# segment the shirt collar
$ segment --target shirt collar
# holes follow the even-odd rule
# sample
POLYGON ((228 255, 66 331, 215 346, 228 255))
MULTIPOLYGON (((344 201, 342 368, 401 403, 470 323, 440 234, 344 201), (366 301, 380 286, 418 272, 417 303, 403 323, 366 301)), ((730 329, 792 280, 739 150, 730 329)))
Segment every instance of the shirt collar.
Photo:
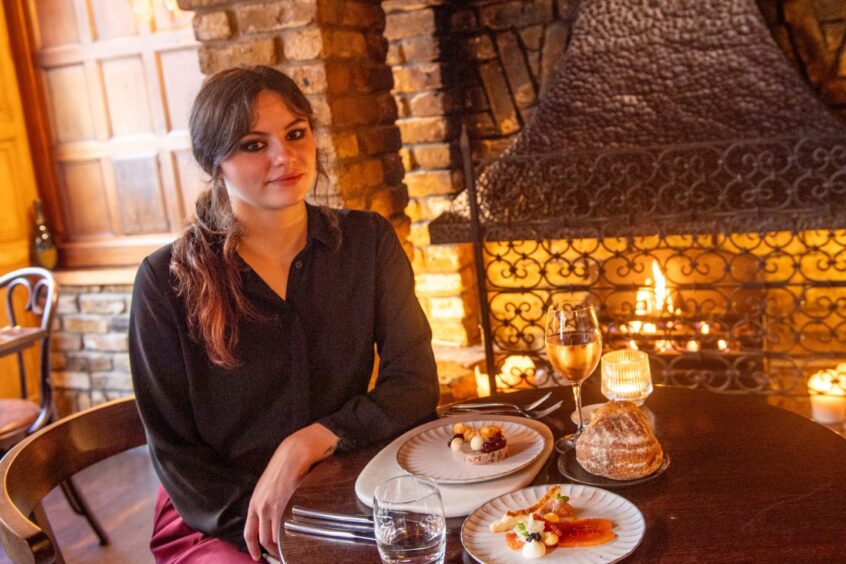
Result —
POLYGON ((307 247, 313 241, 317 241, 330 248, 334 248, 337 244, 340 238, 340 230, 337 224, 336 218, 331 210, 306 203, 307 211, 307 247))

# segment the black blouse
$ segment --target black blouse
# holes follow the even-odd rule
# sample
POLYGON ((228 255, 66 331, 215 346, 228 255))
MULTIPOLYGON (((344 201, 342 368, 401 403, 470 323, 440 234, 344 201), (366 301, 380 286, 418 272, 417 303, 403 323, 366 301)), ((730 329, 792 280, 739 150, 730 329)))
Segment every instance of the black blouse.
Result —
POLYGON ((262 320, 240 320, 237 356, 242 363, 236 369, 223 369, 210 361, 203 345, 190 338, 183 303, 175 294, 169 268, 172 250, 169 245, 148 256, 139 268, 133 292, 129 344, 135 394, 146 430, 154 467, 181 517, 193 528, 244 547, 243 532, 248 505, 254 486, 279 443, 290 433, 317 421, 340 437, 339 450, 348 450, 390 437, 432 416, 438 399, 438 385, 431 345, 431 330, 414 292, 413 271, 391 226, 376 213, 309 207, 307 244, 292 265, 284 301, 244 262, 242 284, 249 301, 264 315, 262 320), (373 391, 367 391, 374 363, 374 343, 379 353, 378 377, 373 391))

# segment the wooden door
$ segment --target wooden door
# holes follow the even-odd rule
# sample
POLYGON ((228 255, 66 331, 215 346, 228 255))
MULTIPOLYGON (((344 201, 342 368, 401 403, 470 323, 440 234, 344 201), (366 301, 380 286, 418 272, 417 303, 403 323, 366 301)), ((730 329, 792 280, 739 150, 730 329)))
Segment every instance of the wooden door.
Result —
POLYGON ((189 11, 171 14, 160 4, 151 21, 138 20, 128 0, 14 0, 26 4, 35 69, 45 102, 56 190, 51 202, 63 268, 137 264, 147 253, 171 240, 192 212, 194 199, 204 183, 190 156, 186 122, 191 101, 202 81, 189 11))
MULTIPOLYGON (((0 3, 0 275, 30 264, 30 244, 32 217, 32 201, 37 198, 36 182, 30 155, 27 134, 9 40, 5 11, 0 3)), ((13 357, 0 358, 0 397, 13 397, 20 393, 17 381, 17 363, 13 357)), ((32 375, 37 364, 35 355, 27 355, 28 372, 32 375)), ((36 377, 30 377, 27 387, 33 392, 37 382, 36 377)), ((0 327, 7 324, 4 310, 0 308, 0 327)))

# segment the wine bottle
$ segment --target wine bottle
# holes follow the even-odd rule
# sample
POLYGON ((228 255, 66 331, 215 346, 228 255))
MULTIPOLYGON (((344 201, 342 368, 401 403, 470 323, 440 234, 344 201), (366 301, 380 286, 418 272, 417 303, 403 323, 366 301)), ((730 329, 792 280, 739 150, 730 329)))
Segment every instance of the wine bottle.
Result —
POLYGON ((57 250, 53 237, 47 225, 40 200, 34 200, 35 229, 34 238, 34 260, 37 265, 48 269, 52 269, 56 266, 58 257, 57 250))

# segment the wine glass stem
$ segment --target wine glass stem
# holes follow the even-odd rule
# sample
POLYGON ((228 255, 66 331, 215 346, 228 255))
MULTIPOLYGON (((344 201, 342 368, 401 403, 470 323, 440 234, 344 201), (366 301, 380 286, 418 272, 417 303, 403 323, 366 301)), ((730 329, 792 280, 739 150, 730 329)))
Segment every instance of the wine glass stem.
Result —
POLYGON ((578 415, 578 426, 575 435, 577 437, 583 432, 584 426, 582 411, 581 388, 581 383, 573 384, 573 392, 575 401, 576 411, 578 415))

